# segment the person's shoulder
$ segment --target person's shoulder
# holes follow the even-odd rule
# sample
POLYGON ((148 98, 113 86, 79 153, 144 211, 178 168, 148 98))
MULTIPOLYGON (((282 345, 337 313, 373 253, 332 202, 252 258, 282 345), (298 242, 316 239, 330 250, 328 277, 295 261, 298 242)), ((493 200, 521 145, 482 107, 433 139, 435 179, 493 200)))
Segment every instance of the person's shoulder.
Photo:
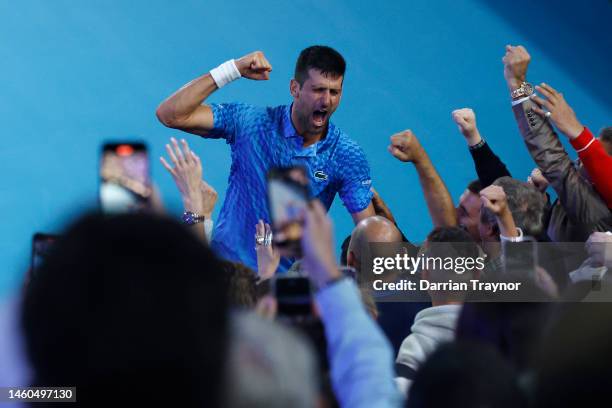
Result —
POLYGON ((337 136, 337 153, 344 156, 345 155, 353 156, 355 155, 360 156, 364 156, 365 154, 358 142, 348 136, 348 134, 343 131, 339 128, 334 126, 330 131, 336 132, 337 136))
POLYGON ((282 121, 285 116, 287 116, 291 105, 278 105, 276 106, 268 106, 264 108, 265 114, 270 120, 275 121, 282 121))

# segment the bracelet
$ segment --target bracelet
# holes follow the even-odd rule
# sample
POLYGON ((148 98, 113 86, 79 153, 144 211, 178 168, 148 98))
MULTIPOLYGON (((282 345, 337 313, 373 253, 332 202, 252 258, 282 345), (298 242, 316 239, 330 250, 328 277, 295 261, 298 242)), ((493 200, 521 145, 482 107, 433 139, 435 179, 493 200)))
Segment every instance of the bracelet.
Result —
POLYGON ((218 88, 221 88, 231 82, 242 77, 235 63, 234 59, 230 59, 232 60, 227 61, 215 68, 210 71, 210 73, 218 88))
POLYGON ((475 150, 476 150, 480 148, 485 145, 486 142, 484 138, 481 138, 481 142, 480 140, 477 144, 470 146, 468 146, 470 151, 475 150))

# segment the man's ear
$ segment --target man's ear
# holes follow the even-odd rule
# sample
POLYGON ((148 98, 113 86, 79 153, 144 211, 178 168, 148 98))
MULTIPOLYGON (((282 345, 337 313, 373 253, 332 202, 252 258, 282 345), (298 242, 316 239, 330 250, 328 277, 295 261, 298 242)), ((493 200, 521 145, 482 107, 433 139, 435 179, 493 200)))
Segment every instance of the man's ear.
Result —
POLYGON ((349 266, 357 269, 356 261, 356 257, 353 251, 349 251, 347 255, 347 266, 349 266))
POLYGON ((295 98, 298 98, 299 96, 300 91, 301 87, 298 81, 294 79, 291 79, 290 84, 290 91, 291 95, 295 98))

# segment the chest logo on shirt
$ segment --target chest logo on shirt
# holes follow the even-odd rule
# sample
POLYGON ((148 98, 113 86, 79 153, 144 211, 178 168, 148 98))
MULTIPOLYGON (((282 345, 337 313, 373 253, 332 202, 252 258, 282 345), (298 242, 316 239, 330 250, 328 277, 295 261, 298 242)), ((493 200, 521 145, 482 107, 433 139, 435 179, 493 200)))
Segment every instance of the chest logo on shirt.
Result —
POLYGON ((319 170, 314 172, 314 178, 318 181, 325 181, 328 179, 328 175, 322 171, 319 170))

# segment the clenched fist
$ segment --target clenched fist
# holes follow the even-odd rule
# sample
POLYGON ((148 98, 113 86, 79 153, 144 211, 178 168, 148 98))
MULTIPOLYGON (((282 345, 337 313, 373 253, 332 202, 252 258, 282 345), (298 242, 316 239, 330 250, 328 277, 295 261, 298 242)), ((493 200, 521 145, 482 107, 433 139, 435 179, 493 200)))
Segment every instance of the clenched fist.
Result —
POLYGON ((542 193, 546 190, 549 184, 548 180, 544 176, 539 168, 534 168, 531 173, 527 180, 527 183, 531 184, 542 193))
POLYGON ((452 111, 452 119, 458 126, 459 131, 462 133, 468 143, 469 147, 477 144, 481 141, 481 137, 478 130, 476 123, 476 119, 475 114, 473 110, 469 108, 463 108, 452 111))
POLYGON ((255 51, 235 61, 237 67, 242 77, 244 77, 255 80, 269 80, 269 74, 272 70, 272 67, 261 51, 255 51))
POLYGON ((525 81, 528 66, 531 58, 526 49, 522 46, 516 46, 506 45, 506 52, 502 60, 504 64, 504 76, 510 89, 513 90, 519 87, 521 83, 525 81))
POLYGON ((505 193, 502 187, 494 185, 491 185, 480 191, 481 200, 484 206, 490 210, 498 217, 508 211, 507 202, 507 198, 505 193))
POLYGON ((397 159, 403 162, 410 162, 417 163, 422 158, 425 153, 420 143, 411 130, 407 130, 394 134, 390 139, 391 143, 388 147, 389 152, 397 159))

